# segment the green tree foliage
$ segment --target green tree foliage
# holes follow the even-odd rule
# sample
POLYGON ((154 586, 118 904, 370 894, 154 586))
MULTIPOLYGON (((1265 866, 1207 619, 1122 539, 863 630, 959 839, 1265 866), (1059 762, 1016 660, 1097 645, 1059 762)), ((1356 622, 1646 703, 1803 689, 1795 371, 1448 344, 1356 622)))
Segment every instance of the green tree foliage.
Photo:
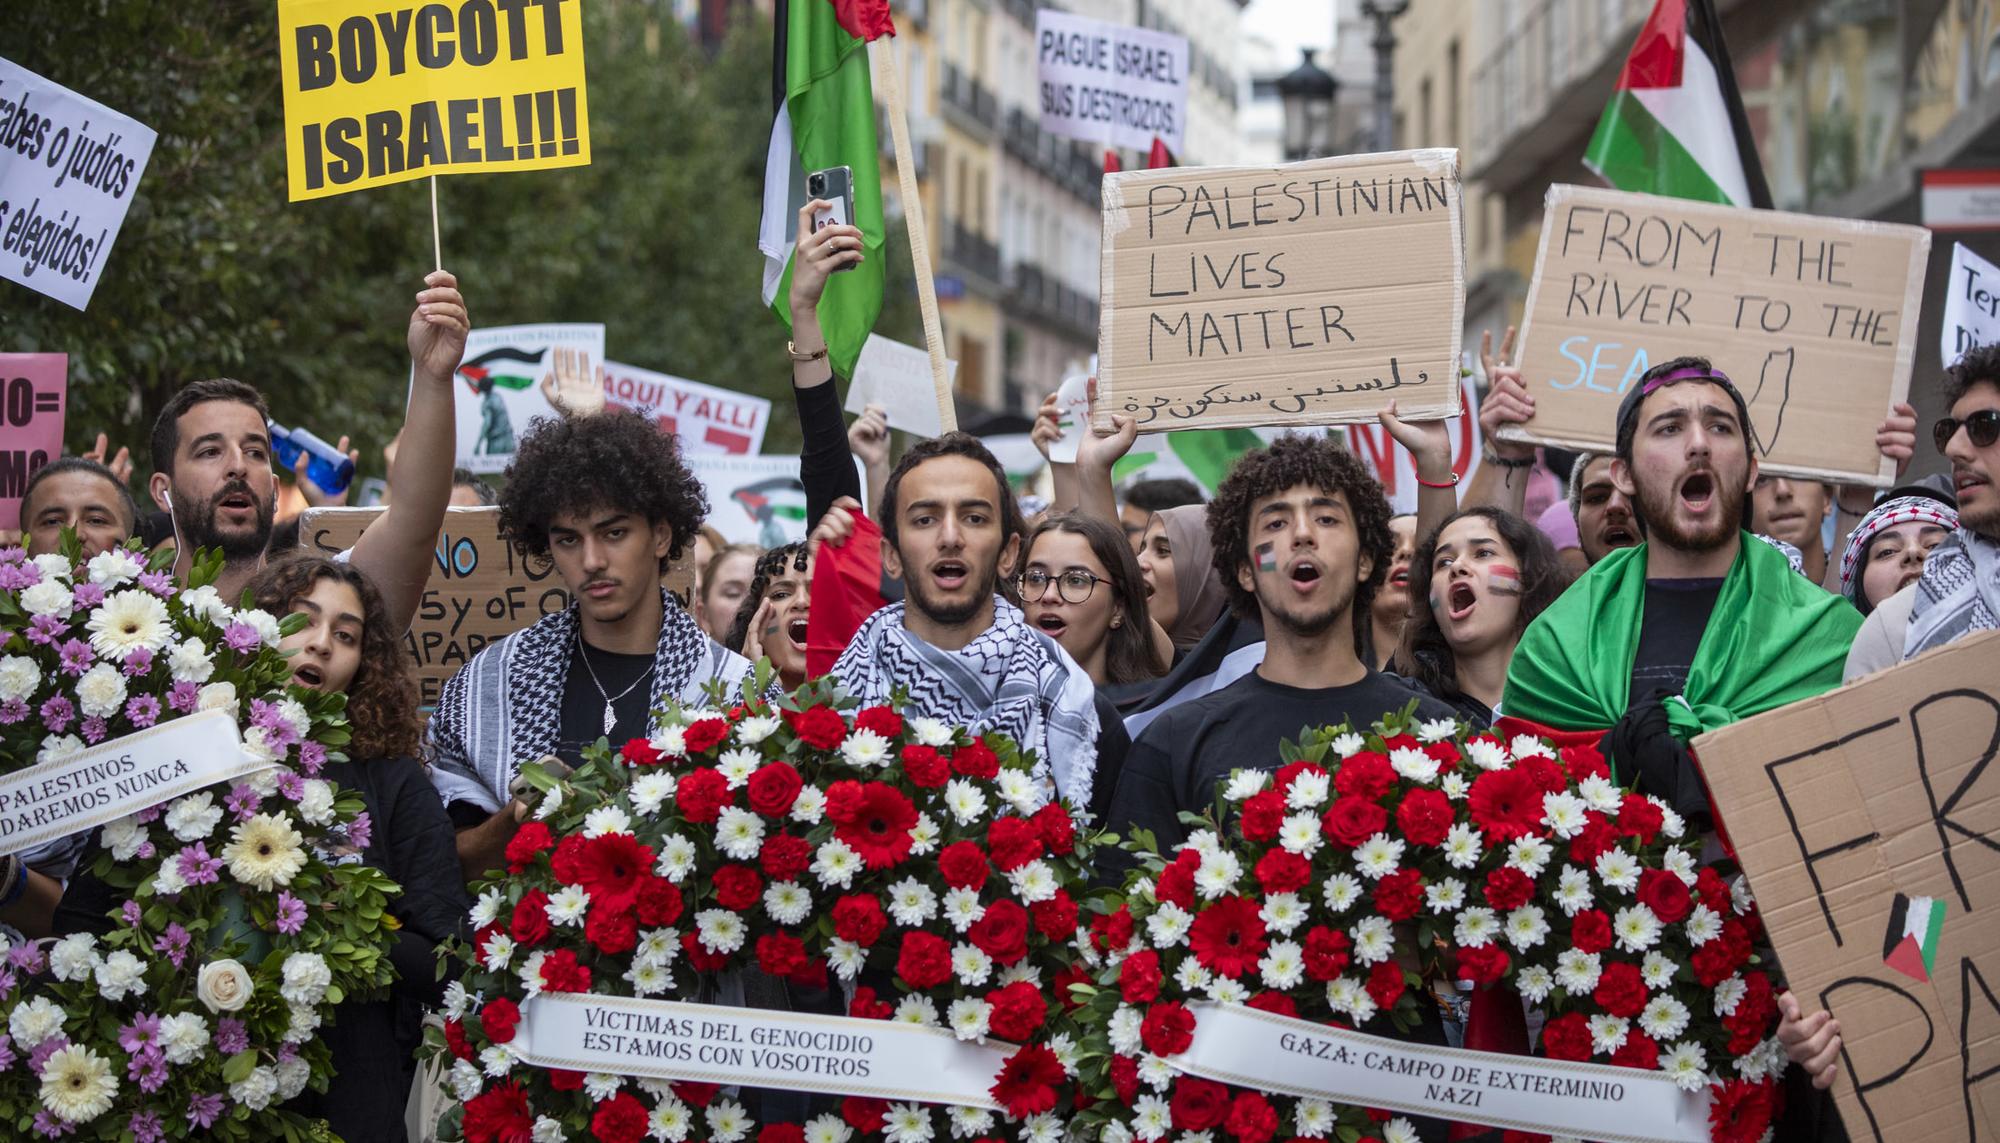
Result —
MULTIPOLYGON (((133 449, 140 482, 150 469, 146 443, 155 411, 178 386, 205 376, 234 376, 260 386, 280 422, 306 424, 328 440, 347 432, 363 450, 363 471, 381 472, 380 448, 401 424, 408 366, 403 340, 413 296, 433 264, 427 180, 296 204, 287 202, 276 18, 269 0, 137 3, 126 0, 12 0, 0 25, 0 55, 152 126, 160 138, 88 312, 80 312, 12 283, 0 282, 0 349, 70 353, 72 403, 66 432, 71 452, 87 449, 100 429, 133 449)), ((747 15, 713 56, 643 0, 595 0, 584 7, 593 165, 546 172, 452 177, 438 181, 445 266, 459 275, 476 325, 601 320, 614 359, 777 400, 766 452, 797 449, 781 323, 762 305, 756 243, 771 111, 769 18, 747 15)), ((899 222, 891 226, 889 291, 878 330, 910 342, 919 338, 907 243, 899 222)))

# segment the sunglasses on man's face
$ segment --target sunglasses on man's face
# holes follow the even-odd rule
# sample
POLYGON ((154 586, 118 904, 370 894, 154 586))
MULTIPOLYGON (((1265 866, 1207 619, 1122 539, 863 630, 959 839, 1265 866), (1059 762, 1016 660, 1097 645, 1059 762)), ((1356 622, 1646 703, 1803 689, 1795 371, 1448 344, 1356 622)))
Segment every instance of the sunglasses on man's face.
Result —
POLYGON ((1962 420, 1950 417, 1941 418, 1933 426, 1933 438, 1937 450, 1942 453, 1961 427, 1965 429, 1971 444, 1976 448, 1984 449, 1993 445, 2000 437, 2000 409, 1988 408, 1974 412, 1962 420))

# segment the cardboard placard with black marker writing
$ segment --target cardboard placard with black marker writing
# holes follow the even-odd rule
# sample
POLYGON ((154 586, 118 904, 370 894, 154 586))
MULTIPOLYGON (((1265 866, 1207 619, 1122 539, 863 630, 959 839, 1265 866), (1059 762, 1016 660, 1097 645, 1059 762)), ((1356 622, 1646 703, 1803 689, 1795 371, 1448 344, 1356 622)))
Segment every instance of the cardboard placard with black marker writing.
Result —
MULTIPOLYGON (((434 707, 443 683, 487 645, 569 606, 573 599, 551 563, 521 559, 498 533, 499 507, 457 508, 449 508, 436 545, 429 582, 405 640, 420 683, 423 709, 434 707)), ((300 543, 307 550, 328 556, 352 547, 362 533, 386 508, 309 508, 300 519, 300 543)), ((670 568, 662 583, 685 604, 691 594, 693 578, 692 557, 687 556, 670 568)))
POLYGON ((1827 1008, 1839 1020, 1843 1042, 1834 1097, 1853 1141, 1993 1139, 2000 1126, 2000 769, 1992 765, 2000 748, 2000 633, 1987 631, 1812 700, 1797 703, 1698 738, 1693 745, 1712 796, 1746 871, 1786 978, 1804 1014, 1827 1008))
POLYGON ((1405 419, 1439 419, 1459 413, 1459 355, 1465 289, 1458 152, 1435 149, 1321 159, 1278 167, 1174 168, 1107 174, 1104 185, 1097 426, 1108 427, 1113 413, 1133 416, 1143 432, 1239 426, 1320 425, 1369 421, 1393 398, 1405 419))
POLYGON ((1730 378, 1748 402, 1756 454, 1767 473, 1889 486, 1895 472, 1874 441, 1888 409, 1908 394, 1930 235, 1921 227, 1732 207, 1657 196, 1559 184, 1550 188, 1521 334, 1520 368, 1537 415, 1502 434, 1505 438, 1609 453, 1615 441, 1616 413, 1622 396, 1650 366, 1683 355, 1703 356, 1730 378))
POLYGON ((462 4, 386 4, 338 0, 281 0, 278 12, 289 196, 295 202, 441 174, 534 170, 590 164, 590 152, 580 1, 574 0, 469 0, 462 4))

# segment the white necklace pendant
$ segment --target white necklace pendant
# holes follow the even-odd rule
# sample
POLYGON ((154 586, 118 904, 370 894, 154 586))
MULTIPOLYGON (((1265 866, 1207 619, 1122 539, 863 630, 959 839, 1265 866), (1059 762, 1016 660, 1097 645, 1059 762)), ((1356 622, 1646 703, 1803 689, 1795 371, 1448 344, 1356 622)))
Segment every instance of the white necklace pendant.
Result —
POLYGON ((616 718, 612 703, 607 701, 604 708, 603 723, 603 732, 608 738, 616 723, 616 718))

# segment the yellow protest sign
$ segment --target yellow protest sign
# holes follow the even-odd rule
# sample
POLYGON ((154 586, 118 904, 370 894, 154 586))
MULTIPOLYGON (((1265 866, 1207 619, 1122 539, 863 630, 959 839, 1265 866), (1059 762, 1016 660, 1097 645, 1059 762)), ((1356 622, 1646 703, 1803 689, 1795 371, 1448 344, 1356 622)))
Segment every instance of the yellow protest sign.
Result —
POLYGON ((464 0, 460 3, 414 3, 400 6, 342 0, 280 0, 279 15, 289 197, 296 202, 440 174, 544 169, 589 164, 590 156, 580 0, 464 0))

